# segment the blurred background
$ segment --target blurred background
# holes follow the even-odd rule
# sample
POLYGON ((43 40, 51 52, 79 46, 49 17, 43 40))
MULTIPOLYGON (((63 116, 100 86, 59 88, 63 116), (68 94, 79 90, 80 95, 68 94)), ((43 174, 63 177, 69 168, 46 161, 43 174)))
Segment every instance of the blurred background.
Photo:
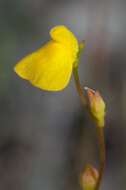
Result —
POLYGON ((5 190, 42 190, 62 190, 66 189, 73 190, 80 190, 78 179, 79 173, 86 164, 92 164, 99 169, 99 154, 95 127, 89 116, 81 103, 74 84, 73 77, 67 87, 63 90, 59 92, 51 92, 43 91, 32 86, 29 82, 19 78, 13 70, 13 66, 23 57, 39 48, 50 39, 49 34, 49 30, 56 25, 66 25, 76 36, 79 41, 86 40, 85 46, 82 53, 79 65, 79 70, 80 80, 82 87, 87 86, 91 88, 99 90, 107 105, 106 125, 104 130, 105 134, 106 148, 106 166, 104 175, 100 189, 105 190, 111 190, 126 189, 126 183, 126 120, 126 55, 125 51, 126 47, 126 26, 125 22, 126 16, 126 0, 68 0, 70 1, 62 0, 0 0, 0 100, 0 189, 5 190))

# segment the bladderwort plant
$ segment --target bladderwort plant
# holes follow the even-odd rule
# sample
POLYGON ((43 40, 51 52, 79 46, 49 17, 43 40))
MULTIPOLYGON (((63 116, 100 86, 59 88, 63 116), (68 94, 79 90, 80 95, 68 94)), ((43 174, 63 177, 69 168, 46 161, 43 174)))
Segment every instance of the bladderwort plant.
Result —
POLYGON ((92 89, 85 87, 89 100, 89 105, 87 100, 84 95, 83 90, 81 89, 78 72, 78 64, 83 46, 84 46, 84 41, 80 42, 79 45, 76 38, 71 31, 62 25, 53 27, 50 31, 51 40, 43 46, 38 50, 25 57, 18 62, 14 67, 14 71, 21 77, 31 82, 34 86, 44 90, 53 91, 58 91, 64 89, 67 85, 70 79, 73 70, 74 79, 77 91, 84 106, 90 115, 95 125, 97 130, 100 154, 100 168, 99 172, 92 166, 88 165, 83 169, 81 173, 79 178, 79 182, 83 190, 98 190, 102 179, 105 163, 105 151, 104 134, 103 130, 104 126, 105 108, 105 104, 103 100, 98 91, 93 91, 92 89))

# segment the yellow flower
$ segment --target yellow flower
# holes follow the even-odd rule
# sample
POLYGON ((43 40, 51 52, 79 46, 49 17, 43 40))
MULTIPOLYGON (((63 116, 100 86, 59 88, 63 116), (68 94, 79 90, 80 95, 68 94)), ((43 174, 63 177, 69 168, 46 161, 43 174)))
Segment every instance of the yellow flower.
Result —
POLYGON ((69 81, 71 76, 73 65, 76 59, 78 50, 78 44, 77 40, 70 30, 68 30, 65 26, 61 25, 55 27, 51 29, 50 34, 50 35, 52 39, 46 44, 38 50, 34 52, 22 59, 15 65, 14 69, 17 74, 21 77, 27 80, 28 80, 35 86, 42 89, 54 91, 63 90, 61 89, 65 88, 69 81))
POLYGON ((93 91, 93 90, 86 87, 85 88, 85 89, 87 92, 89 99, 91 112, 94 117, 96 120, 97 124, 99 127, 103 127, 104 125, 104 118, 106 114, 105 111, 105 104, 101 96, 100 97, 100 93, 97 91, 93 91))

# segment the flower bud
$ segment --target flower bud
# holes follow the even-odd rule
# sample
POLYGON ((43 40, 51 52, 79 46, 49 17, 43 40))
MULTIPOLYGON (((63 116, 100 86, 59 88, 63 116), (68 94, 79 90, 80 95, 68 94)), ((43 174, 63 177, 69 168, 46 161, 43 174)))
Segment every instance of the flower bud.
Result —
POLYGON ((80 175, 79 181, 81 186, 83 190, 94 190, 96 186, 99 175, 98 172, 93 166, 87 165, 82 171, 80 175))
POLYGON ((93 91, 93 90, 86 87, 85 88, 85 89, 87 92, 89 100, 90 105, 90 109, 93 116, 96 120, 97 125, 100 127, 104 127, 104 118, 106 113, 105 112, 105 104, 101 96, 100 97, 100 93, 97 91, 93 91))

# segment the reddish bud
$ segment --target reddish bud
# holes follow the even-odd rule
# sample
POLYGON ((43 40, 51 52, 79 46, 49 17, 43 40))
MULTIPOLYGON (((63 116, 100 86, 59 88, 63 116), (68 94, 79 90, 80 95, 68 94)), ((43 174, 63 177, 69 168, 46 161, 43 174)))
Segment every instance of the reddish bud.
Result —
POLYGON ((93 90, 86 87, 85 88, 85 89, 88 95, 90 105, 90 109, 93 116, 96 120, 97 124, 99 127, 103 127, 104 125, 105 109, 105 104, 99 92, 97 91, 93 91, 93 90))
POLYGON ((87 165, 82 171, 80 175, 79 181, 81 186, 83 190, 94 190, 96 186, 99 175, 97 170, 92 166, 91 165, 87 165))

